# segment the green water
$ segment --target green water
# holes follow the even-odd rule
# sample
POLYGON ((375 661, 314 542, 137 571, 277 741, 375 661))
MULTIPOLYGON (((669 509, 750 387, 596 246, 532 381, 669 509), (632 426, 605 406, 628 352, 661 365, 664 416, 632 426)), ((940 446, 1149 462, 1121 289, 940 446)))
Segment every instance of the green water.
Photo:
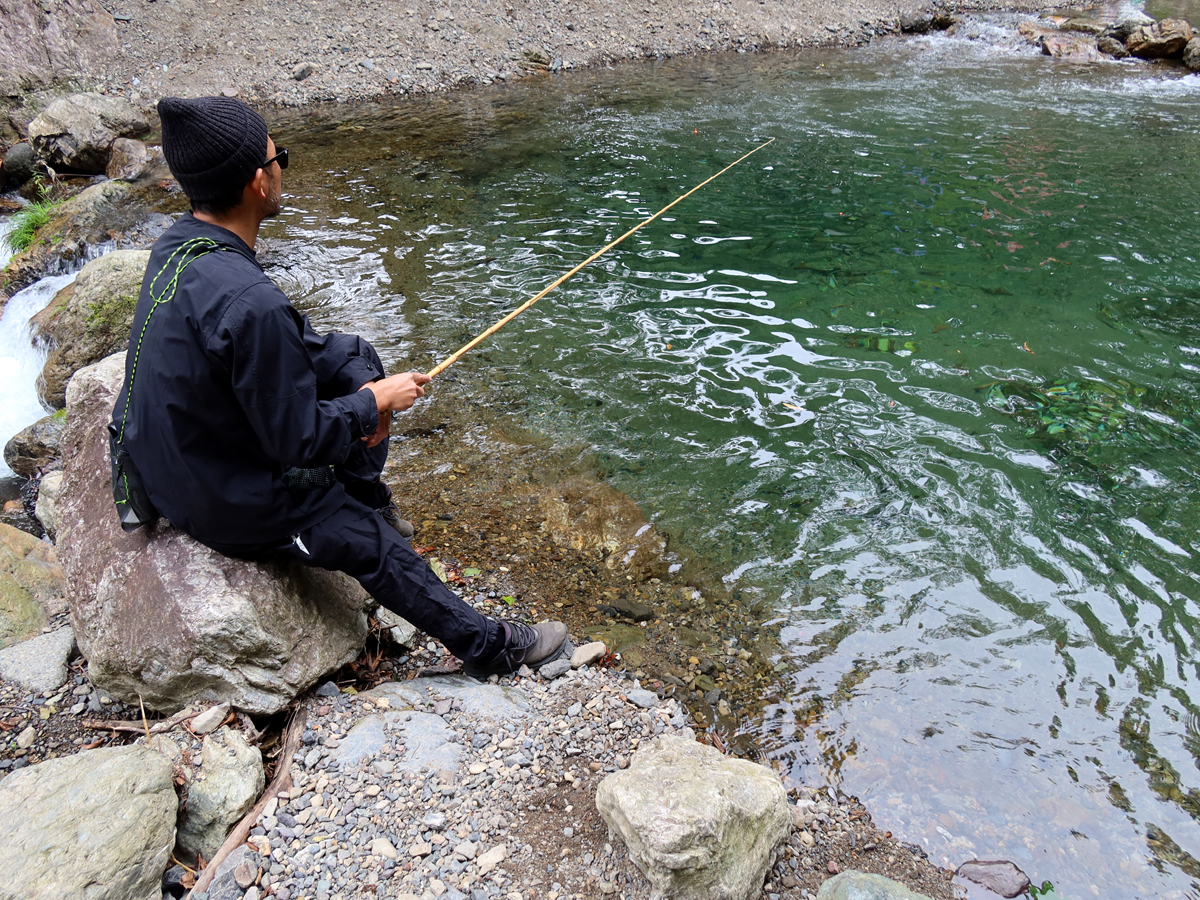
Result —
POLYGON ((594 445, 613 484, 633 496, 665 534, 695 550, 741 599, 757 601, 781 671, 756 736, 792 777, 829 781, 863 798, 881 826, 926 847, 937 863, 1008 857, 1067 897, 1200 897, 1200 731, 1195 698, 1200 506, 1200 286, 1196 178, 1200 155, 1200 80, 1165 66, 1061 66, 1015 41, 1015 18, 974 19, 955 36, 882 43, 865 50, 646 64, 390 108, 365 108, 285 121, 274 131, 295 159, 285 181, 290 207, 269 229, 273 274, 322 325, 356 330, 377 341, 392 362, 428 365, 626 228, 770 136, 778 140, 547 298, 463 365, 482 376, 479 402, 563 441, 594 445))

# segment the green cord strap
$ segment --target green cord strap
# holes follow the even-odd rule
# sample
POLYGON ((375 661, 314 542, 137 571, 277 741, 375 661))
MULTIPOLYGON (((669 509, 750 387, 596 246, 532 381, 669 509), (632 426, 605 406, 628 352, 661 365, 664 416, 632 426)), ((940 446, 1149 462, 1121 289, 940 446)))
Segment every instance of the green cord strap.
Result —
POLYGON ((185 242, 170 255, 160 270, 150 281, 149 294, 153 302, 140 331, 134 354, 134 358, 126 393, 126 402, 122 417, 120 431, 117 437, 118 442, 123 441, 124 434, 138 361, 147 329, 154 312, 160 304, 166 303, 173 299, 177 291, 179 279, 185 269, 197 259, 217 249, 221 245, 209 238, 194 238, 185 242), (154 294, 156 285, 171 266, 174 260, 175 266, 169 281, 158 295, 154 294))

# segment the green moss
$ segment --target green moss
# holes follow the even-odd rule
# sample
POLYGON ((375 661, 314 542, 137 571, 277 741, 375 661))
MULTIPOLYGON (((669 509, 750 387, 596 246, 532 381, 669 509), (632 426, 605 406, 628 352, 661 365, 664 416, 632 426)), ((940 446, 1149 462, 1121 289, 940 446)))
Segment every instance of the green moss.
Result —
POLYGON ((137 302, 137 295, 120 295, 107 301, 94 303, 88 308, 87 330, 90 335, 101 333, 110 333, 117 330, 128 331, 132 321, 137 302))
POLYGON ((47 201, 43 200, 32 203, 15 213, 13 218, 14 228, 4 237, 11 249, 15 252, 20 252, 28 248, 32 243, 37 231, 48 223, 54 209, 61 205, 62 201, 47 201))

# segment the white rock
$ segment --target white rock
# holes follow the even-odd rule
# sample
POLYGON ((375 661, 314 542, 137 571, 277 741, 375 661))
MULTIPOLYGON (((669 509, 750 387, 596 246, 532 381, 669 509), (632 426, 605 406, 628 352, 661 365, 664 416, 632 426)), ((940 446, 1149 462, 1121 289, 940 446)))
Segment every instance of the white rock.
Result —
POLYGON ((64 627, 49 633, 40 635, 0 651, 0 676, 8 681, 17 683, 29 690, 45 693, 56 690, 67 682, 68 676, 68 661, 75 646, 75 638, 71 627, 64 627))
POLYGON ((506 858, 506 849, 504 844, 499 844, 476 858, 476 863, 480 873, 484 875, 488 874, 506 858))
POLYGON ((607 652, 606 645, 601 641, 595 641, 576 648, 571 657, 571 666, 575 669, 592 664, 604 657, 607 652))
POLYGON ((231 706, 227 701, 216 705, 204 711, 191 720, 191 727, 194 732, 201 735, 209 734, 221 725, 230 712, 231 706))
POLYGON ((36 739, 37 734, 36 729, 32 724, 21 731, 17 737, 17 747, 20 749, 27 749, 33 744, 36 739))
POLYGON ((764 767, 742 760, 728 759, 711 747, 665 734, 645 744, 634 755, 629 769, 607 776, 597 788, 596 807, 612 831, 622 837, 632 858, 652 883, 655 897, 671 896, 710 900, 748 900, 759 897, 773 851, 789 832, 792 822, 785 790, 777 775, 764 767))

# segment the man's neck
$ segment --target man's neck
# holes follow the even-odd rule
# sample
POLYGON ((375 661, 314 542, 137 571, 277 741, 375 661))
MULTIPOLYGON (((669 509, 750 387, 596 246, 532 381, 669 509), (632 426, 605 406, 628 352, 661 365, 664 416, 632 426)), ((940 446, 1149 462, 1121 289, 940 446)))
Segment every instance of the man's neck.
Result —
POLYGON ((216 216, 206 213, 193 211, 192 215, 199 220, 226 229, 241 238, 251 250, 255 249, 257 236, 262 220, 254 215, 238 214, 236 210, 234 215, 216 216))

